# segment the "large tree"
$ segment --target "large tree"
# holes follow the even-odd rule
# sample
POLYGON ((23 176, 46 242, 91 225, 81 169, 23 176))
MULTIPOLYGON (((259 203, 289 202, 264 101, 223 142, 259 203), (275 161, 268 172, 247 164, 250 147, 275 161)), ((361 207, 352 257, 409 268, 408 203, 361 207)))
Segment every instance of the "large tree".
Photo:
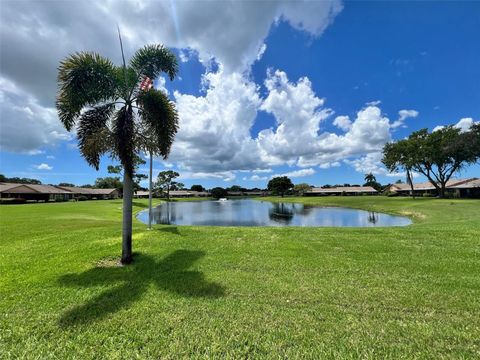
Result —
POLYGON ((179 173, 172 170, 166 170, 168 171, 163 171, 159 173, 157 178, 156 187, 159 191, 166 192, 167 196, 167 201, 171 200, 170 199, 170 190, 174 190, 171 188, 174 188, 183 187, 184 184, 175 181, 173 180, 180 176, 179 173))
POLYGON ((382 187, 380 183, 378 182, 377 181, 375 175, 372 173, 367 173, 369 174, 365 174, 364 178, 365 182, 363 185, 364 186, 369 186, 374 188, 375 190, 380 191, 382 187))
POLYGON ((108 59, 96 53, 90 52, 80 52, 69 56, 60 63, 58 77, 59 88, 56 105, 59 117, 65 128, 69 131, 76 128, 80 152, 87 162, 98 170, 101 156, 107 154, 120 162, 123 168, 123 200, 122 263, 126 264, 132 262, 132 205, 135 158, 142 150, 166 158, 169 154, 178 126, 178 117, 175 107, 166 94, 149 86, 143 86, 148 82, 155 79, 164 71, 172 81, 177 74, 178 66, 176 57, 169 49, 157 44, 146 46, 138 50, 127 65, 122 51, 123 64, 117 67, 108 59))
POLYGON ((305 192, 307 192, 311 190, 312 188, 312 186, 306 183, 302 183, 294 185, 294 191, 298 194, 303 196, 305 192))
POLYGON ((289 190, 293 188, 293 184, 291 180, 286 176, 281 176, 283 177, 275 177, 273 178, 269 181, 267 186, 268 190, 274 194, 283 196, 289 190))
POLYGON ((411 134, 408 138, 395 143, 386 144, 384 148, 384 156, 382 161, 387 167, 391 171, 401 167, 407 169, 408 182, 412 183, 411 176, 411 171, 415 171, 427 177, 428 179, 436 189, 440 197, 444 197, 447 183, 453 175, 459 171, 464 167, 477 162, 480 158, 480 124, 476 123, 469 130, 463 132, 459 129, 452 126, 448 126, 436 131, 429 133, 427 129, 422 129, 411 134))

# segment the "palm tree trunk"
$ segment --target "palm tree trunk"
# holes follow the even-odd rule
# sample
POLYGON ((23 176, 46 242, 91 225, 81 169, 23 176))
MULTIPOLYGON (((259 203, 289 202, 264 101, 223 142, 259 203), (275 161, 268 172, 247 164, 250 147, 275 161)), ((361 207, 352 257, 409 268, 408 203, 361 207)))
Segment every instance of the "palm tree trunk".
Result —
POLYGON ((152 168, 153 156, 152 152, 150 152, 149 167, 149 218, 148 227, 151 231, 152 227, 152 168))
POLYGON ((133 185, 132 176, 127 172, 129 171, 124 171, 123 190, 123 214, 122 237, 122 256, 121 260, 122 264, 128 264, 132 262, 132 207, 133 189, 133 185))
POLYGON ((411 173, 409 169, 407 169, 407 180, 410 185, 411 191, 411 195, 413 199, 415 199, 414 188, 413 182, 413 178, 411 173))

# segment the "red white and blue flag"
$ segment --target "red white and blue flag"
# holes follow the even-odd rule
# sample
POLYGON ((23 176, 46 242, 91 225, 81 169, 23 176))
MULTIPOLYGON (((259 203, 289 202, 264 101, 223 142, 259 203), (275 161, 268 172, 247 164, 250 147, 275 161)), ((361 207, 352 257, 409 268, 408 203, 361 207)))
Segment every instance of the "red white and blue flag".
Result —
POLYGON ((150 90, 153 86, 153 82, 149 77, 145 76, 145 77, 140 84, 140 89, 144 91, 146 91, 150 90))

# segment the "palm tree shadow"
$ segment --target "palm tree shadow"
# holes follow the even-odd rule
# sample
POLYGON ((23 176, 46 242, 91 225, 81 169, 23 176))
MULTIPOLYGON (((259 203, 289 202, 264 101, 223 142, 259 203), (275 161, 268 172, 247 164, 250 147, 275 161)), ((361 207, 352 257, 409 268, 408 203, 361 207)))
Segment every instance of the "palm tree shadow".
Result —
POLYGON ((203 251, 177 250, 157 263, 152 257, 142 254, 136 254, 135 263, 127 267, 93 268, 80 274, 68 274, 59 278, 59 283, 65 286, 80 288, 99 286, 107 287, 107 289, 84 304, 74 306, 66 311, 59 319, 59 325, 64 328, 78 324, 84 324, 99 320, 128 307, 142 296, 152 282, 159 289, 185 297, 196 297, 217 298, 225 295, 225 290, 223 286, 214 282, 207 281, 202 272, 188 270, 196 261, 205 255, 203 251))
POLYGON ((156 229, 159 231, 169 233, 177 235, 181 234, 176 226, 163 226, 156 229))

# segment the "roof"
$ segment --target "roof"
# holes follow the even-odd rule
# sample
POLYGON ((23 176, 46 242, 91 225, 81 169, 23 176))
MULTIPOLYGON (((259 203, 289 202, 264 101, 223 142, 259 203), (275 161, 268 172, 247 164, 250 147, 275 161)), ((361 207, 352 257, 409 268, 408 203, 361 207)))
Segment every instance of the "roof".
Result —
MULTIPOLYGON (((476 187, 480 186, 478 185, 480 180, 476 178, 470 178, 468 179, 453 179, 449 180, 446 184, 446 188, 465 188, 476 187)), ((430 181, 426 182, 416 183, 413 184, 414 190, 435 190, 434 185, 430 181)), ((396 191, 410 191, 411 189, 410 184, 392 184, 390 187, 391 190, 396 191)))
POLYGON ((361 192, 366 193, 374 193, 378 192, 373 187, 369 186, 352 186, 348 187, 344 186, 343 187, 321 188, 316 187, 311 189, 312 190, 305 192, 308 193, 340 193, 344 192, 349 193, 357 193, 361 192))
POLYGON ((23 191, 36 193, 49 194, 72 194, 107 195, 117 190, 115 189, 98 189, 88 188, 60 186, 46 185, 29 184, 11 183, 0 183, 0 192, 9 193, 9 192, 16 193, 22 193, 23 191))
POLYGON ((50 194, 70 194, 70 192, 66 190, 58 188, 54 186, 50 185, 24 184, 4 183, 0 183, 0 192, 9 193, 9 192, 16 193, 20 193, 19 191, 15 191, 16 188, 26 188, 30 190, 35 193, 50 194))
POLYGON ((117 190, 112 188, 111 189, 107 189, 89 188, 76 187, 62 186, 57 186, 57 188, 64 189, 70 192, 75 194, 90 195, 106 195, 110 194, 115 191, 117 190))
POLYGON ((137 196, 149 196, 149 191, 138 190, 140 191, 136 191, 134 195, 137 196))
POLYGON ((466 188, 475 188, 480 187, 480 179, 478 178, 471 178, 473 179, 468 179, 467 181, 451 186, 451 188, 459 189, 466 188))

